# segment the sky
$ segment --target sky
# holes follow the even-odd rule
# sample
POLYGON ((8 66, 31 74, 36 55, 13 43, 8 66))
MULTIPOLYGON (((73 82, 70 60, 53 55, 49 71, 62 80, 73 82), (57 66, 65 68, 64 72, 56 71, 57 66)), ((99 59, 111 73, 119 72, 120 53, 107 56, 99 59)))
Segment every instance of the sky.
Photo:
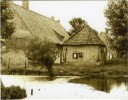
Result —
MULTIPOLYGON (((60 20, 61 25, 62 25, 68 32, 70 28, 71 30, 71 25, 69 23, 70 20, 75 17, 80 17, 86 21, 92 28, 99 32, 105 31, 106 25, 106 18, 104 16, 104 10, 107 6, 107 1, 97 1, 93 0, 95 1, 29 1, 29 9, 34 11, 38 13, 51 18, 53 15, 55 18, 55 20, 60 20)), ((22 5, 22 2, 20 1, 14 1, 16 4, 21 5, 22 5)))

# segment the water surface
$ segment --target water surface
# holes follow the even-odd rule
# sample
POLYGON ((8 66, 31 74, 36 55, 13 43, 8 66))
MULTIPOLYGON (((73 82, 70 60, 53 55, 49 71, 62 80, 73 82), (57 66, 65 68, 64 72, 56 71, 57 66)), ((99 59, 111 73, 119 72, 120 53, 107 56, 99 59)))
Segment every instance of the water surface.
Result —
POLYGON ((119 87, 123 85, 124 85, 127 91, 128 91, 128 78, 127 77, 119 78, 87 78, 83 77, 85 78, 79 78, 70 80, 69 82, 71 83, 84 84, 88 85, 92 87, 96 90, 103 91, 109 93, 110 93, 113 88, 116 87, 118 88, 119 87))
POLYGON ((19 86, 26 89, 27 95, 26 99, 38 99, 53 98, 58 99, 62 98, 67 99, 104 99, 102 98, 111 99, 115 99, 128 100, 128 78, 88 78, 83 78, 76 76, 59 76, 55 77, 41 76, 33 76, 15 75, 1 75, 0 77, 1 77, 3 84, 7 87, 12 85, 19 86), (33 93, 31 92, 32 90, 33 92, 33 93))

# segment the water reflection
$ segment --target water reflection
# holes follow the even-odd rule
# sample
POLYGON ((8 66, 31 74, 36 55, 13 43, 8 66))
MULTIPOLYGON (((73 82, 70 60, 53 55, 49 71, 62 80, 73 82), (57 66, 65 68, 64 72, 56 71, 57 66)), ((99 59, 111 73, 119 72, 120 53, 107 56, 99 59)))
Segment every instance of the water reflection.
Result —
POLYGON ((51 77, 48 76, 44 77, 33 77, 32 76, 31 81, 43 81, 41 80, 46 81, 54 81, 54 80, 58 78, 56 77, 51 77))
POLYGON ((80 78, 76 79, 73 79, 68 82, 73 83, 86 84, 93 87, 94 87, 94 89, 102 91, 107 92, 109 93, 114 86, 119 87, 123 84, 126 86, 127 92, 128 90, 128 78, 80 78))

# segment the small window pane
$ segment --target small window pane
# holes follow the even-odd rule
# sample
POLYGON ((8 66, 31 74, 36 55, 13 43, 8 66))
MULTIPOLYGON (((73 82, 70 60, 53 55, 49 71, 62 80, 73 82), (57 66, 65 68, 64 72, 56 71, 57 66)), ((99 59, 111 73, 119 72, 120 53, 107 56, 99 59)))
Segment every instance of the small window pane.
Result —
POLYGON ((83 57, 82 53, 79 53, 79 58, 83 58, 83 57))
POLYGON ((77 53, 73 53, 73 58, 76 59, 78 58, 78 54, 77 53))

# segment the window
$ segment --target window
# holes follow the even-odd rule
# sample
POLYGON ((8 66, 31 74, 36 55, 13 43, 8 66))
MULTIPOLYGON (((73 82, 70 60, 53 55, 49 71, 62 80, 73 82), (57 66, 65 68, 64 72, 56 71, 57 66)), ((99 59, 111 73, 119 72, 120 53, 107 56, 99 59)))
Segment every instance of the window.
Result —
POLYGON ((79 58, 82 58, 83 56, 81 52, 79 53, 77 54, 79 54, 79 58))
POLYGON ((73 53, 73 57, 74 59, 78 59, 78 54, 77 53, 73 53))
POLYGON ((73 57, 74 59, 83 58, 83 53, 81 52, 76 52, 78 53, 73 53, 73 57))

